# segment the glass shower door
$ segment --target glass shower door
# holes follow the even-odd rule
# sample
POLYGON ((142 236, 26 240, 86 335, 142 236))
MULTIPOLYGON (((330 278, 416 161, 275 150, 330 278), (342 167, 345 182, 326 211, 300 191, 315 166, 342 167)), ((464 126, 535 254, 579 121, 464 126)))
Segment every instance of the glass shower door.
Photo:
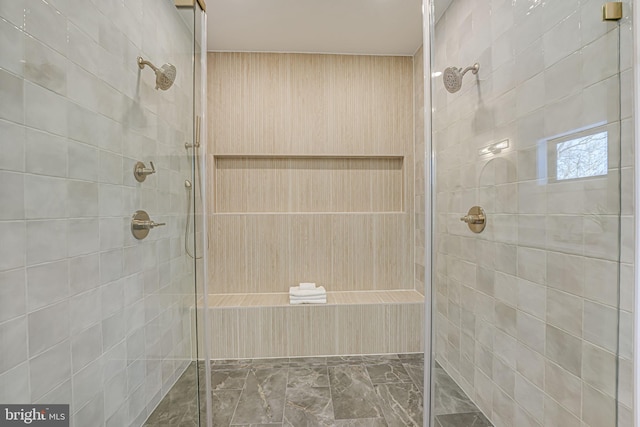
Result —
MULTIPOLYGON (((192 139, 193 95, 193 32, 170 1, 85 2, 0 0, 0 260, 0 405, 16 404, 16 412, 38 411, 54 404, 69 405, 65 418, 74 426, 133 426, 166 424, 167 417, 148 418, 166 396, 182 395, 184 401, 197 398, 197 390, 173 392, 193 361, 194 269, 183 243, 188 215, 184 182, 193 171, 183 143, 192 139), (142 211, 154 222, 134 222, 133 215, 142 211), (148 65, 141 69, 138 57, 160 66, 157 74, 148 65)), ((176 409, 178 420, 190 411, 189 407, 168 405, 176 409)))
POLYGON ((188 363, 181 376, 167 391, 162 400, 144 425, 151 427, 165 425, 184 427, 206 426, 206 395, 205 366, 203 360, 206 356, 203 352, 202 330, 205 320, 203 310, 199 309, 205 286, 203 268, 204 259, 203 208, 203 189, 204 171, 202 163, 203 138, 202 123, 206 64, 205 48, 206 14, 198 0, 184 1, 176 0, 175 5, 187 31, 188 38, 182 41, 185 68, 183 72, 188 89, 179 99, 181 107, 180 113, 185 115, 180 132, 174 133, 173 161, 179 166, 173 186, 177 195, 170 200, 172 207, 179 212, 180 237, 173 241, 174 250, 184 253, 184 268, 188 276, 181 284, 187 292, 174 296, 181 299, 180 315, 187 319, 188 325, 180 333, 190 340, 183 356, 188 363))
MULTIPOLYGON (((630 52, 620 52, 621 40, 629 42, 631 33, 626 2, 622 21, 602 22, 601 3, 590 1, 453 1, 432 26, 431 91, 432 95, 433 287, 433 377, 435 384, 431 425, 479 422, 502 426, 582 425, 611 427, 631 413, 630 385, 623 382, 619 393, 618 368, 631 369, 630 314, 620 309, 621 273, 632 271, 628 254, 620 252, 634 233, 631 227, 631 160, 625 158, 631 151, 630 100, 620 94, 630 92, 630 52), (477 75, 465 67, 479 64, 477 75), (476 205, 483 211, 470 211, 476 205)), ((631 289, 632 283, 622 283, 622 290, 631 289)), ((632 282, 632 274, 622 276, 632 282)))

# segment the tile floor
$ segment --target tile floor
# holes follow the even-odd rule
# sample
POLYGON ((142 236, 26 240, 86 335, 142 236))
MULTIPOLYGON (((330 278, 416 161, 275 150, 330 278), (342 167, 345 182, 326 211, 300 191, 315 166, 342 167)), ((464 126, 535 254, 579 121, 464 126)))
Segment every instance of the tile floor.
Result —
MULTIPOLYGON (((330 426, 345 427, 422 426, 423 386, 423 354, 399 354, 393 355, 274 359, 235 360, 215 361, 211 363, 213 426, 236 427, 301 427, 330 426)), ((489 422, 442 368, 435 366, 435 405, 436 427, 491 427, 489 422)), ((198 427, 198 408, 195 390, 195 364, 186 371, 148 419, 144 427, 198 427)))

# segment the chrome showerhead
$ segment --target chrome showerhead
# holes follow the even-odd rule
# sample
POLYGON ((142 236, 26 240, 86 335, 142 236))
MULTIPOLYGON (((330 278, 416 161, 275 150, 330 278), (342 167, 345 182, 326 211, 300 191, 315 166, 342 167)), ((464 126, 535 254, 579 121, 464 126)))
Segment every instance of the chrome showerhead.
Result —
POLYGON ((170 88, 174 82, 176 77, 176 67, 171 64, 165 64, 158 68, 150 62, 145 60, 141 57, 137 58, 139 68, 143 69, 146 64, 155 71, 156 77, 156 85, 155 89, 159 89, 166 90, 170 88))
POLYGON ((449 67, 444 70, 443 75, 443 82, 446 90, 451 93, 455 93, 461 89, 463 77, 468 71, 472 71, 473 74, 477 74, 479 70, 479 65, 480 64, 476 63, 472 66, 468 67, 465 69, 454 67, 449 67))

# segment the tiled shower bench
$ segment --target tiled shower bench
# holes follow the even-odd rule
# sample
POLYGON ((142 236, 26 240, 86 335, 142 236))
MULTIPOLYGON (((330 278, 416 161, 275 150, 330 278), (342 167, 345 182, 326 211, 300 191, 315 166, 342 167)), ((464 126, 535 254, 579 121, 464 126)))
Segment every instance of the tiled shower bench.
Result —
MULTIPOLYGON (((208 299, 209 321, 207 330, 211 359, 316 356, 396 353, 410 353, 423 351, 424 296, 415 290, 386 290, 379 291, 327 292, 327 304, 289 305, 288 293, 244 294, 211 294, 208 299)), ((204 328, 199 328, 199 333, 204 333, 204 328)), ((200 300, 199 308, 204 307, 200 300)))

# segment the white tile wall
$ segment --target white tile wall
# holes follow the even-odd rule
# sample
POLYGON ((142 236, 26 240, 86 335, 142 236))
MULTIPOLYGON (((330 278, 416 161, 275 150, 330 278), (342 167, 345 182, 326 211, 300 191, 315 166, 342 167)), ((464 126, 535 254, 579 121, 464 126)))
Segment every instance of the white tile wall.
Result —
POLYGON ((0 403, 71 403, 72 426, 140 426, 192 358, 190 307, 194 291, 193 262, 183 253, 186 201, 183 184, 192 172, 186 153, 181 147, 191 136, 192 82, 192 36, 170 1, 142 0, 122 2, 47 0, 0 1, 0 204, 0 403), (168 61, 177 66, 178 78, 169 92, 154 91, 154 74, 149 70, 138 71, 136 58, 139 54, 159 65, 168 61), (129 233, 130 215, 137 209, 146 209, 154 219, 168 224, 140 242, 129 233), (155 161, 158 172, 141 185, 132 178, 133 164, 137 161, 155 161))
MULTIPOLYGON (((513 2, 506 0, 455 0, 436 26, 434 41, 435 72, 450 66, 464 67, 480 61, 479 77, 466 75, 462 90, 454 95, 445 91, 440 78, 433 79, 433 139, 436 156, 436 350, 438 359, 493 422, 501 426, 615 426, 616 351, 619 342, 621 375, 630 375, 633 283, 632 222, 633 130, 629 121, 632 115, 630 74, 632 53, 630 2, 624 2, 625 16, 621 23, 620 42, 614 24, 601 22, 601 1, 551 0, 544 2, 513 2), (542 160, 550 156, 542 141, 587 127, 604 125, 609 134, 609 174, 604 178, 554 182, 541 172, 542 160), (474 204, 482 204, 488 213, 488 227, 482 234, 474 235, 458 219, 474 204), (511 147, 494 156, 478 157, 478 149, 508 137, 511 147), (622 237, 618 241, 618 213, 622 211, 622 237), (621 84, 616 76, 620 43, 621 84), (618 283, 620 279, 620 314, 618 318, 618 283)), ((619 377, 619 426, 630 426, 632 383, 619 377)))

